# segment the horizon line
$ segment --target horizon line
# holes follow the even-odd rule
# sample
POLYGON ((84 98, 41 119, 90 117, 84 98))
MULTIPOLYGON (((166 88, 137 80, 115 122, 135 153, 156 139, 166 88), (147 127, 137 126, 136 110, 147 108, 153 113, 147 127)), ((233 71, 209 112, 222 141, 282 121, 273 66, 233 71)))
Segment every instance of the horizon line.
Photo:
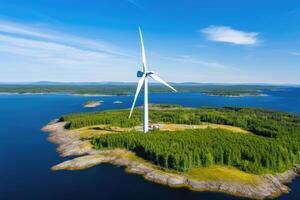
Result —
MULTIPOLYGON (((22 85, 31 84, 43 84, 41 83, 48 84, 46 83, 51 84, 55 83, 58 84, 98 84, 103 83, 101 84, 118 83, 136 83, 136 81, 87 81, 89 82, 81 81, 13 81, 9 82, 5 81, 6 82, 0 82, 0 85, 11 84, 18 84, 22 85)), ((291 85, 300 86, 300 83, 278 83, 264 82, 266 83, 260 82, 262 83, 256 82, 203 82, 189 81, 177 82, 171 81, 167 83, 176 84, 203 84, 210 85, 208 84, 215 85, 291 85)), ((155 82, 149 82, 152 84, 154 83, 155 85, 155 82)))

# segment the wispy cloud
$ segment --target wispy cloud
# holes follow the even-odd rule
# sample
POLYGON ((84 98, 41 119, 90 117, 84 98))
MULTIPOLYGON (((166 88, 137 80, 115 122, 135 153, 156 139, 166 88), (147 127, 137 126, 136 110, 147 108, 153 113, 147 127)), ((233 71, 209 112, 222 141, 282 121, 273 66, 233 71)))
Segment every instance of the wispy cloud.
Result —
POLYGON ((55 30, 51 30, 43 28, 30 26, 11 22, 3 21, 0 20, 0 34, 6 35, 8 34, 14 37, 19 38, 26 38, 34 41, 39 40, 56 43, 63 44, 69 46, 73 46, 79 48, 91 49, 91 50, 103 52, 111 54, 126 56, 128 55, 125 50, 121 49, 121 48, 111 44, 104 41, 94 40, 73 35, 67 34, 62 32, 58 32, 55 30))
POLYGON ((0 51, 5 52, 16 55, 20 55, 24 56, 31 57, 40 61, 46 61, 53 64, 56 63, 61 63, 77 65, 97 63, 97 61, 102 61, 107 58, 113 57, 104 53, 93 51, 88 50, 84 50, 77 48, 65 45, 52 42, 32 40, 33 39, 18 38, 10 36, 2 35, 0 33, 0 51))
POLYGON ((0 33, 7 33, 11 34, 27 36, 45 38, 50 39, 54 37, 52 35, 37 31, 36 31, 33 29, 23 25, 11 22, 3 21, 0 20, 0 33))
POLYGON ((136 7, 140 9, 144 9, 145 8, 138 3, 137 2, 136 0, 126 0, 127 2, 136 7))
POLYGON ((235 44, 240 45, 253 45, 258 43, 258 33, 256 32, 246 32, 238 30, 236 30, 230 27, 226 26, 210 26, 208 27, 200 30, 207 38, 209 40, 219 42, 223 42, 235 44))
MULTIPOLYGON (((126 69, 138 65, 135 53, 130 50, 108 42, 98 39, 92 39, 63 32, 48 27, 32 24, 30 25, 0 20, 0 59, 3 67, 0 70, 0 79, 6 80, 10 73, 9 68, 19 72, 17 76, 29 77, 33 80, 46 80, 50 79, 63 81, 67 79, 70 80, 84 80, 88 77, 88 81, 107 80, 123 80, 129 75, 121 76, 127 73, 126 69), (116 70, 123 71, 119 74, 114 73, 116 70), (31 74, 29 71, 35 71, 31 74)), ((17 77, 11 77, 7 80, 18 79, 17 77)))
POLYGON ((52 31, 39 30, 36 28, 15 23, 0 21, 0 51, 15 55, 30 57, 43 61, 48 62, 48 64, 62 63, 75 64, 95 64, 104 63, 108 64, 109 61, 124 59, 129 57, 127 52, 121 48, 106 42, 99 41, 52 31))
POLYGON ((289 52, 289 54, 296 56, 300 56, 300 52, 289 52))
POLYGON ((215 62, 211 62, 207 61, 192 57, 193 56, 186 55, 182 55, 184 56, 174 57, 163 57, 166 59, 177 62, 184 63, 188 63, 193 64, 200 65, 212 68, 225 68, 225 65, 215 62))

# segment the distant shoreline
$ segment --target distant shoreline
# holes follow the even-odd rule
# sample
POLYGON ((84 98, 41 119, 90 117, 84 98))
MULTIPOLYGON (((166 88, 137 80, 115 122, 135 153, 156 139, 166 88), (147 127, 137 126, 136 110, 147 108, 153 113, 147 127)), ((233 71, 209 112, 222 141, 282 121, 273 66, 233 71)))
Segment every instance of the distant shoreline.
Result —
POLYGON ((227 97, 233 98, 244 97, 263 97, 270 96, 270 95, 262 93, 256 94, 249 94, 233 95, 219 95, 204 93, 208 95, 208 96, 212 96, 227 97))
MULTIPOLYGON (((61 94, 67 94, 79 96, 95 97, 102 96, 126 96, 133 95, 136 90, 136 84, 130 83, 117 83, 95 84, 89 83, 67 84, 52 84, 46 82, 42 84, 12 84, 0 84, 0 95, 7 95, 11 94, 18 95, 28 95, 61 94)), ((287 88, 287 86, 273 85, 255 84, 257 85, 249 84, 203 84, 181 83, 172 85, 177 89, 178 93, 185 94, 183 93, 205 94, 209 96, 231 97, 264 96, 268 96, 265 94, 269 91, 273 91, 280 90, 287 88)), ((156 94, 163 93, 169 93, 170 91, 161 86, 156 85, 152 85, 149 91, 156 94)))
MULTIPOLYGON (((23 93, 11 92, 0 92, 0 95, 41 95, 56 94, 61 95, 59 94, 64 94, 76 96, 90 97, 113 96, 131 96, 128 94, 92 94, 88 93, 84 94, 72 93, 49 92, 45 92, 41 93, 41 92, 36 93, 30 92, 23 93)), ((225 97, 233 98, 246 97, 264 97, 269 96, 271 95, 261 93, 257 94, 250 94, 232 95, 213 94, 211 94, 203 92, 195 92, 198 93, 204 94, 208 96, 225 97)), ((165 92, 161 92, 159 93, 163 93, 165 92)), ((187 92, 183 92, 181 93, 185 93, 187 92)))
POLYGON ((59 95, 64 94, 76 96, 94 97, 105 96, 128 96, 126 95, 114 95, 110 94, 112 95, 106 94, 78 94, 59 92, 45 92, 41 93, 41 92, 36 93, 32 92, 21 93, 15 92, 0 92, 0 95, 40 95, 57 94, 59 95))
POLYGON ((70 95, 77 96, 92 97, 107 96, 121 96, 119 95, 105 94, 88 94, 90 93, 84 94, 76 94, 70 93, 70 95))
POLYGON ((34 93, 28 92, 24 93, 10 92, 0 92, 0 95, 37 95, 50 94, 54 94, 52 93, 34 93))

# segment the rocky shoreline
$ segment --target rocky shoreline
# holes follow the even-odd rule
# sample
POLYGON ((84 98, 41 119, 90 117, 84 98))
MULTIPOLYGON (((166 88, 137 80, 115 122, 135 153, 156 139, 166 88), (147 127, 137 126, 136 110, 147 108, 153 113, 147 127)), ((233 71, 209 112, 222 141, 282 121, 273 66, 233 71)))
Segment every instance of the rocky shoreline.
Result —
POLYGON ((132 159, 133 153, 122 149, 106 150, 95 150, 90 143, 89 140, 82 140, 80 136, 80 131, 72 130, 73 131, 65 130, 64 127, 65 123, 54 120, 42 128, 42 130, 49 133, 49 139, 50 141, 59 145, 57 149, 61 156, 80 156, 73 159, 65 161, 52 167, 51 170, 78 170, 88 168, 103 163, 111 163, 111 164, 125 167, 128 172, 142 175, 146 179, 157 183, 174 187, 185 187, 197 191, 205 191, 224 192, 234 195, 260 199, 278 196, 289 191, 289 188, 284 184, 289 182, 300 173, 300 165, 295 166, 294 168, 283 173, 272 175, 270 174, 259 176, 259 184, 243 184, 232 181, 207 181, 195 180, 185 176, 184 174, 181 174, 165 171, 150 163, 141 159, 141 160, 132 159))

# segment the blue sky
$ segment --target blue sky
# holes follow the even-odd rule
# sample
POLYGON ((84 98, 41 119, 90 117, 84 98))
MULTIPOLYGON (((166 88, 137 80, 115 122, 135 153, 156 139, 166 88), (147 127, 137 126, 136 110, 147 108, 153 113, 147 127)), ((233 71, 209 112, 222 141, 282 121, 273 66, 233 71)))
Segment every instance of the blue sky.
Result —
POLYGON ((287 0, 283 1, 259 0, 244 1, 236 0, 185 1, 125 0, 91 0, 87 1, 71 0, 1 0, 0 9, 0 82, 47 81, 73 81, 77 82, 102 81, 136 81, 136 71, 141 69, 141 57, 138 30, 139 25, 143 31, 149 69, 156 71, 162 77, 169 82, 182 82, 189 81, 211 83, 281 83, 300 84, 300 2, 287 0))

